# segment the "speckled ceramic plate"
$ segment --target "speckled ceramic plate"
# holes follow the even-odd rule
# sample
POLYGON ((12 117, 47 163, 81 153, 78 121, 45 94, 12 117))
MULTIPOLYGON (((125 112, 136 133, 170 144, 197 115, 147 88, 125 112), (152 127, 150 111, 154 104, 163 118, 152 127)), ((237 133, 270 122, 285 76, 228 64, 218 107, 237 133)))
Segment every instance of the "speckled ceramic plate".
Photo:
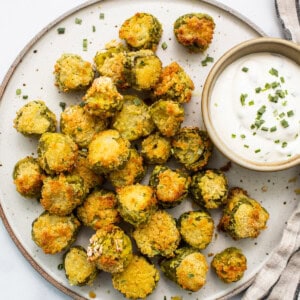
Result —
MULTIPOLYGON (((0 210, 5 226, 18 247, 36 270, 59 289, 76 299, 89 298, 89 292, 93 291, 98 299, 123 299, 122 295, 113 289, 110 275, 102 272, 92 287, 70 287, 63 272, 57 268, 62 261, 62 254, 46 255, 31 241, 31 223, 43 210, 37 201, 23 199, 16 191, 12 179, 12 171, 16 161, 28 155, 36 155, 36 140, 27 138, 16 132, 13 126, 16 111, 28 101, 42 98, 58 117, 61 111, 60 102, 72 103, 81 101, 82 94, 66 95, 59 93, 54 85, 53 68, 56 59, 64 52, 80 54, 84 59, 92 61, 97 50, 102 49, 107 42, 113 39, 118 39, 118 30, 123 21, 137 12, 150 12, 162 22, 164 32, 157 53, 165 65, 176 60, 194 80, 195 88, 192 101, 186 107, 186 116, 185 125, 203 126, 200 108, 202 85, 213 63, 205 67, 200 64, 207 54, 216 60, 228 49, 240 42, 263 35, 261 31, 248 21, 225 7, 213 1, 181 0, 128 0, 105 0, 103 1, 92 1, 74 9, 56 20, 38 34, 24 49, 17 58, 5 78, 0 90, 1 101, 0 110, 0 155, 1 165, 0 170, 1 186, 0 197, 1 203, 0 210), (172 30, 174 21, 181 15, 190 12, 204 12, 209 14, 215 19, 216 27, 213 42, 205 54, 191 54, 186 51, 175 41, 172 30), (57 28, 65 27, 65 34, 58 34, 57 28), (87 39, 87 49, 83 48, 83 39, 87 39), (76 24, 75 18, 82 19, 82 24, 76 24), (21 89, 21 95, 16 95, 16 89, 21 89), (167 47, 164 51, 161 46, 165 42, 167 47), (22 99, 24 95, 28 96, 27 100, 22 99), (100 14, 105 17, 100 19, 100 14)), ((247 190, 250 195, 258 200, 270 213, 268 228, 256 239, 247 239, 240 241, 234 241, 229 237, 217 231, 211 244, 203 252, 210 263, 211 255, 229 246, 237 246, 243 250, 248 259, 248 270, 239 282, 232 284, 224 284, 209 270, 206 285, 199 291, 194 293, 183 291, 161 274, 161 279, 156 289, 149 299, 169 299, 173 296, 180 296, 184 299, 219 299, 231 296, 249 285, 270 253, 279 242, 285 223, 295 206, 297 198, 296 191, 299 185, 298 169, 294 168, 281 172, 265 174, 251 171, 233 165, 227 173, 230 186, 239 186, 247 190)), ((211 167, 219 168, 227 164, 227 160, 216 151, 210 162, 211 167)), ((193 206, 188 198, 182 205, 169 211, 176 217, 193 206)), ((75 243, 86 247, 91 231, 83 229, 75 243)), ((216 226, 220 217, 220 212, 212 212, 216 226)))

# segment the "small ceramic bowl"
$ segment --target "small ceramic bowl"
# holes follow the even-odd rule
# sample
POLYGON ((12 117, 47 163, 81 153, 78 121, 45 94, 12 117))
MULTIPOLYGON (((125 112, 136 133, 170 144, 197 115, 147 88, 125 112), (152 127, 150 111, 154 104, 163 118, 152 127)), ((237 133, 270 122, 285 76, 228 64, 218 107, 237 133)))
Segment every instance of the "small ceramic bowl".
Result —
MULTIPOLYGON (((213 96, 217 81, 223 80, 224 73, 229 66, 238 60, 252 54, 263 53, 271 53, 277 56, 286 57, 300 66, 300 46, 292 42, 277 38, 267 38, 263 37, 246 41, 234 47, 225 53, 213 66, 205 82, 202 94, 202 113, 205 126, 211 139, 218 150, 226 156, 230 160, 239 165, 252 170, 261 171, 276 171, 283 170, 296 165, 300 162, 300 148, 297 154, 293 155, 289 154, 279 159, 265 159, 259 160, 247 154, 243 147, 237 147, 237 139, 233 142, 228 138, 224 138, 224 130, 231 121, 230 117, 226 116, 226 110, 221 118, 226 118, 223 128, 216 126, 216 115, 214 111, 213 105, 218 106, 214 102, 213 96)), ((296 122, 300 123, 300 121, 290 118, 288 122, 296 122)), ((245 143, 244 139, 240 138, 238 143, 245 143)), ((270 152, 275 151, 276 146, 274 143, 274 148, 271 148, 270 152)), ((245 68, 244 72, 247 72, 247 68, 245 68)), ((299 111, 300 109, 300 101, 299 103, 299 111)), ((235 137, 235 133, 231 135, 235 137)), ((299 84, 300 86, 300 80, 298 79, 299 84)), ((239 135, 244 137, 244 134, 239 135)), ((286 146, 283 143, 282 147, 286 146)), ((261 150, 254 150, 258 152, 261 150)))

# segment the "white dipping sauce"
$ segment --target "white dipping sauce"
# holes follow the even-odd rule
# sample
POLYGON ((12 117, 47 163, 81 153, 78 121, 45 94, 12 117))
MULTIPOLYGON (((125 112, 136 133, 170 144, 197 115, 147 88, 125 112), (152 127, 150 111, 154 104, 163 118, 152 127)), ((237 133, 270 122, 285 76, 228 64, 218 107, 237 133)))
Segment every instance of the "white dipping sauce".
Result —
POLYGON ((242 156, 257 162, 275 162, 284 160, 300 154, 300 66, 284 56, 263 52, 245 56, 230 64, 220 75, 216 82, 211 96, 210 109, 214 127, 227 145, 242 156))

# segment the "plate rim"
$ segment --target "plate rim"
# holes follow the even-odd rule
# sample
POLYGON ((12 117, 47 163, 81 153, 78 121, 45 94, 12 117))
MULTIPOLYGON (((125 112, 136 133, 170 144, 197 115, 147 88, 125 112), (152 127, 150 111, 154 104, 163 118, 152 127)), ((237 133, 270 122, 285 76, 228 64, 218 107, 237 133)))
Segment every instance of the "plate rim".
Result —
MULTIPOLYGON (((37 42, 55 26, 66 18, 79 11, 100 2, 111 0, 89 0, 66 11, 49 23, 30 39, 13 61, 5 75, 0 85, 0 102, 1 102, 7 86, 15 70, 29 51, 32 46, 37 42)), ((7 218, 1 203, 1 197, 0 200, 0 217, 6 230, 14 243, 23 256, 42 277, 60 291, 76 300, 88 300, 88 298, 81 296, 76 292, 65 286, 49 274, 47 272, 33 257, 25 248, 19 240, 7 218)), ((261 28, 241 13, 230 7, 216 0, 197 0, 197 2, 203 2, 220 9, 230 14, 247 25, 257 33, 260 37, 266 37, 267 35, 261 28)), ((216 298, 216 300, 225 300, 239 293, 251 285, 257 275, 255 273, 249 280, 221 297, 216 298)))

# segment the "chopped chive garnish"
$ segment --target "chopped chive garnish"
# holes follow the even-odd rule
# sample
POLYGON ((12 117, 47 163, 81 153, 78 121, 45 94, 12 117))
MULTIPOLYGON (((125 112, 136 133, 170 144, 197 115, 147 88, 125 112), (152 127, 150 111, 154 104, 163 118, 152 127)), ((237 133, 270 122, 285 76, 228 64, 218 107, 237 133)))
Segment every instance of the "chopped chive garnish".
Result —
POLYGON ((255 92, 258 93, 260 93, 262 89, 261 87, 257 87, 256 89, 255 87, 255 92))
POLYGON ((202 66, 207 66, 207 63, 212 62, 214 62, 214 58, 209 56, 208 54, 205 59, 201 61, 202 66))
POLYGON ((278 129, 276 128, 278 127, 274 126, 270 128, 270 132, 274 132, 278 129))
POLYGON ((168 46, 166 42, 163 42, 161 46, 163 50, 166 50, 168 46))
POLYGON ((264 126, 260 129, 263 131, 268 131, 269 129, 269 128, 264 126))
POLYGON ((270 89, 271 88, 271 84, 270 83, 266 83, 264 87, 264 90, 270 89))
POLYGON ((94 24, 92 27, 92 32, 96 32, 96 28, 94 24))
POLYGON ((246 135, 242 134, 239 136, 243 139, 247 138, 246 137, 246 135))
POLYGON ((249 148, 249 145, 245 144, 244 147, 245 148, 249 148))
POLYGON ((284 119, 282 120, 281 120, 280 124, 281 124, 283 128, 287 128, 289 126, 288 122, 284 119))
POLYGON ((281 99, 285 98, 285 94, 286 95, 284 91, 282 90, 276 90, 275 94, 276 92, 276 96, 277 94, 281 99))
POLYGON ((24 95, 21 97, 25 100, 27 100, 28 99, 28 95, 24 95))
POLYGON ((279 117, 282 118, 285 116, 285 113, 283 112, 279 114, 279 117))
POLYGON ((285 81, 284 77, 280 77, 280 79, 281 83, 285 83, 285 81))
POLYGON ((233 138, 236 138, 236 134, 231 134, 232 139, 233 138))
POLYGON ((241 94, 240 97, 240 101, 242 106, 244 106, 245 105, 245 101, 248 96, 248 94, 241 94))
POLYGON ((273 95, 269 94, 268 96, 268 100, 271 102, 276 103, 278 102, 278 95, 273 95))
POLYGON ((272 89, 274 89, 280 85, 280 83, 275 81, 276 82, 272 82, 271 85, 272 89))
POLYGON ((252 100, 248 102, 249 107, 250 106, 253 106, 254 105, 254 101, 252 100))
POLYGON ((57 270, 63 270, 64 266, 63 268, 63 264, 59 264, 57 268, 59 269, 57 270))
POLYGON ((287 112, 287 116, 290 117, 294 116, 294 112, 295 111, 291 110, 287 112))
POLYGON ((103 20, 105 16, 105 14, 104 13, 100 13, 99 15, 99 19, 103 20))
POLYGON ((83 51, 87 51, 88 45, 88 41, 85 37, 82 42, 83 50, 83 51))
POLYGON ((287 142, 283 142, 282 144, 282 148, 283 148, 287 147, 288 143, 287 142))
POLYGON ((82 24, 82 19, 76 17, 75 20, 75 24, 80 24, 78 25, 82 24))
POLYGON ((256 148, 255 153, 259 153, 261 150, 262 149, 257 149, 256 148))
POLYGON ((57 28, 57 33, 60 34, 64 34, 65 32, 65 28, 64 27, 61 27, 57 28))
POLYGON ((243 67, 242 70, 244 72, 248 72, 249 68, 245 67, 243 67))
POLYGON ((266 110, 266 106, 265 105, 261 106, 261 107, 257 112, 258 115, 260 116, 264 114, 266 110))
POLYGON ((280 142, 280 140, 275 140, 274 143, 279 144, 280 142))
POLYGON ((274 76, 278 77, 278 70, 277 70, 273 68, 272 67, 269 71, 270 74, 274 76))
POLYGON ((19 87, 17 90, 16 88, 16 95, 21 95, 22 91, 19 87))

